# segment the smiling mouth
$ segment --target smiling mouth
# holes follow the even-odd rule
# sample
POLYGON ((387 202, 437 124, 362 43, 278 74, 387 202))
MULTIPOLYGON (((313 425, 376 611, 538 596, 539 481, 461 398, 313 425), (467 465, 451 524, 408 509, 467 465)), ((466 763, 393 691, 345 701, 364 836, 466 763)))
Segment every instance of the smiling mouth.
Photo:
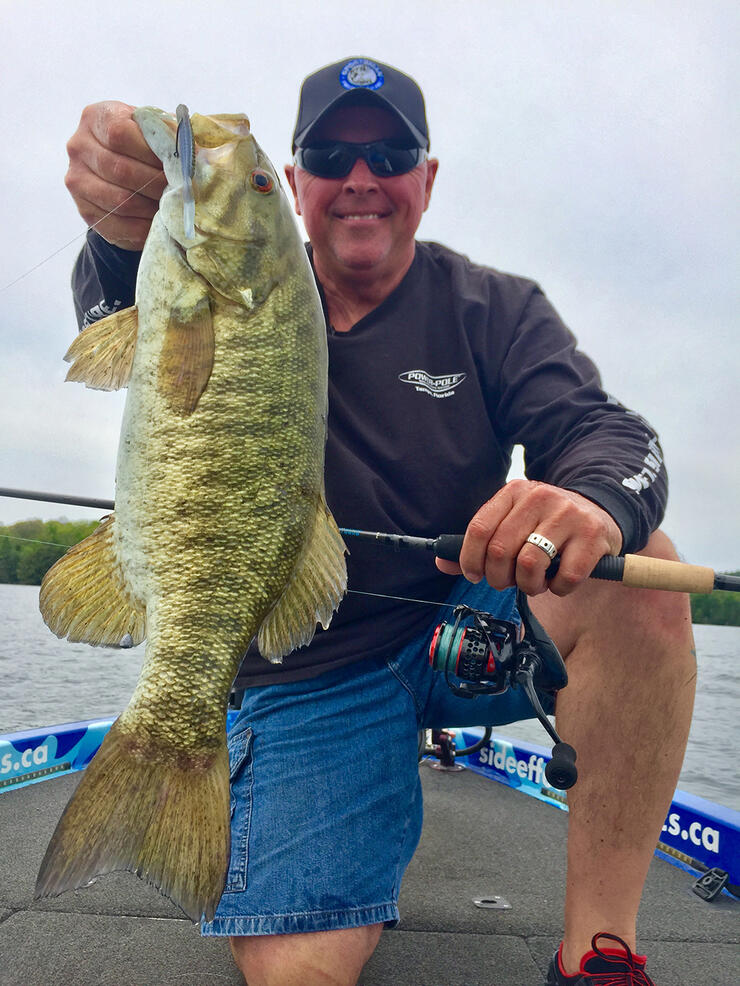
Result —
POLYGON ((358 213, 340 214, 339 218, 346 221, 349 220, 353 221, 358 220, 373 220, 385 218, 387 214, 374 212, 372 213, 358 213))

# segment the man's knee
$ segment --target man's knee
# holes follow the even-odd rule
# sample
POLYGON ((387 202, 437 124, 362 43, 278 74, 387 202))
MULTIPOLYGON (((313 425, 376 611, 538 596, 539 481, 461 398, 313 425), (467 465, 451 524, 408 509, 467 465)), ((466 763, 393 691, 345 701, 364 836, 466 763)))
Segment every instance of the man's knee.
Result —
MULTIPOLYGON (((589 579, 567 596, 558 598, 548 592, 531 600, 534 611, 566 657, 586 640, 591 648, 611 650, 624 645, 634 647, 639 641, 649 650, 653 644, 660 644, 660 650, 692 647, 691 619, 689 597, 684 593, 651 589, 629 588, 618 583, 589 579)), ((659 529, 652 534, 646 546, 638 553, 662 559, 679 560, 671 540, 659 529)))
POLYGON ((354 986, 363 968, 377 945, 384 925, 377 924, 355 928, 299 934, 256 936, 239 936, 230 938, 232 954, 248 986, 354 986))
MULTIPOLYGON (((691 620, 690 597, 687 593, 664 590, 634 589, 625 591, 631 594, 634 601, 633 608, 645 632, 651 637, 657 637, 670 647, 693 647, 691 620)), ((681 561, 672 542, 661 530, 656 530, 651 536, 646 546, 638 554, 671 561, 681 561)), ((630 601, 624 596, 625 607, 630 607, 630 601)))

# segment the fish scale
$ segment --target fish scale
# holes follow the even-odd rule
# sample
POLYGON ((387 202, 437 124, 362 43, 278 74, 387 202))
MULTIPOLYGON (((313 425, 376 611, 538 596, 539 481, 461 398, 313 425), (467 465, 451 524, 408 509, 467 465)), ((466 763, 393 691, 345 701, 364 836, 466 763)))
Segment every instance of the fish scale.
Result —
POLYGON ((182 206, 183 173, 175 157, 175 118, 149 107, 133 114, 151 147, 162 158, 168 182, 141 258, 134 307, 87 328, 67 352, 72 364, 68 377, 102 389, 128 386, 117 460, 115 513, 46 574, 39 599, 43 617, 56 635, 98 644, 117 643, 126 631, 138 643, 146 636, 145 660, 132 699, 112 728, 59 822, 38 875, 37 896, 59 894, 113 869, 130 869, 160 888, 195 919, 213 916, 224 882, 229 855, 229 785, 225 722, 228 693, 244 652, 255 635, 264 657, 274 662, 311 639, 318 623, 327 625, 346 588, 345 545, 324 500, 323 467, 327 405, 327 355, 323 312, 305 249, 274 170, 252 136, 245 117, 189 117, 195 141, 195 222, 191 231, 182 206))

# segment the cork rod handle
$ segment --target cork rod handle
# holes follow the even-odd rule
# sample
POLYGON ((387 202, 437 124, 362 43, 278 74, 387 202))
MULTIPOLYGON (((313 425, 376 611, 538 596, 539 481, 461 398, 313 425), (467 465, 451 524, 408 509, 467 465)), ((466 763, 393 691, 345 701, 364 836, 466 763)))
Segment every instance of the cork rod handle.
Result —
POLYGON ((712 593, 714 586, 714 572, 711 568, 639 555, 625 555, 624 573, 622 583, 627 586, 697 593, 712 593))

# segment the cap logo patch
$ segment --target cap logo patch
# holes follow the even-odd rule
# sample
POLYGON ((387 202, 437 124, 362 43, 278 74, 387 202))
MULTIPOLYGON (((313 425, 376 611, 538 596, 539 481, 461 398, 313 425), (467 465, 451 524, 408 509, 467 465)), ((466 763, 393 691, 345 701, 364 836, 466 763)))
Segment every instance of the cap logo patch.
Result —
POLYGON ((366 59, 357 58, 350 61, 342 68, 339 78, 342 86, 347 90, 358 88, 377 90, 384 84, 384 75, 379 65, 366 59))

